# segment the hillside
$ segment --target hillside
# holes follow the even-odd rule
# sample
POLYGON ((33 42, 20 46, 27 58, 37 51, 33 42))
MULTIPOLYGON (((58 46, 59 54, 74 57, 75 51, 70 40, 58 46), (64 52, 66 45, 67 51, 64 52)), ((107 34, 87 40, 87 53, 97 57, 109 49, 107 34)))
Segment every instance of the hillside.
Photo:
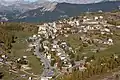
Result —
POLYGON ((29 38, 28 37, 37 32, 37 29, 36 24, 20 23, 2 23, 1 21, 0 26, 0 79, 9 80, 15 79, 16 80, 16 79, 23 80, 28 80, 28 77, 24 78, 25 77, 20 77, 25 74, 27 76, 34 76, 34 77, 38 75, 36 74, 40 74, 42 70, 42 66, 40 61, 33 55, 32 56, 32 52, 28 52, 26 51, 28 47, 27 41, 25 41, 29 38), (22 63, 18 63, 17 60, 21 58, 26 55, 28 56, 27 61, 28 64, 30 68, 30 70, 26 71, 19 70, 19 67, 24 64, 25 64, 24 61, 22 63), (28 62, 29 60, 29 64, 28 62))
POLYGON ((115 80, 117 75, 118 76, 119 76, 120 56, 120 49, 119 51, 120 43, 120 17, 120 12, 118 11, 113 11, 115 12, 93 13, 87 13, 83 15, 55 21, 50 23, 33 24, 31 23, 19 23, 1 22, 0 27, 1 32, 0 33, 0 46, 4 46, 0 48, 0 79, 2 74, 2 78, 6 80, 18 79, 21 80, 28 80, 28 78, 33 78, 33 80, 50 77, 51 79, 55 80, 101 80, 105 78, 107 76, 115 80), (115 73, 117 74, 112 74, 115 73))

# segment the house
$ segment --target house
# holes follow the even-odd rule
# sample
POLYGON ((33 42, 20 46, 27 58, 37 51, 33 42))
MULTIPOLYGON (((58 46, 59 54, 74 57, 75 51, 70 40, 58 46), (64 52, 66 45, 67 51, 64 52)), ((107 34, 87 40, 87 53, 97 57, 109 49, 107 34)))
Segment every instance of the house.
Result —
POLYGON ((85 56, 84 59, 86 60, 88 57, 85 56))
POLYGON ((47 57, 48 60, 51 60, 51 54, 48 54, 47 57))
POLYGON ((76 21, 76 25, 79 26, 80 25, 79 21, 76 21))
POLYGON ((57 53, 57 56, 59 56, 63 53, 58 52, 60 53, 57 53))
POLYGON ((66 58, 65 55, 61 55, 60 58, 62 60, 64 60, 66 58))
POLYGON ((28 37, 30 38, 26 41, 31 42, 35 41, 35 38, 32 37, 28 37))
POLYGON ((53 44, 53 46, 52 46, 55 50, 58 46, 53 44))
POLYGON ((56 28, 56 22, 53 22, 53 27, 56 28))
POLYGON ((53 47, 51 50, 52 52, 56 51, 53 47))
POLYGON ((42 36, 38 35, 39 38, 42 36))
POLYGON ((113 40, 109 38, 109 39, 103 42, 103 44, 109 45, 113 45, 113 40))
POLYGON ((88 17, 86 16, 82 17, 85 19, 88 17))
POLYGON ((101 31, 102 36, 104 34, 106 33, 101 31))
POLYGON ((101 19, 105 18, 103 16, 99 16, 100 20, 101 19))
POLYGON ((41 77, 41 80, 50 80, 46 77, 41 77))
POLYGON ((72 64, 70 62, 69 64, 66 58, 64 61, 65 66, 69 68, 73 67, 72 66, 72 64), (66 63, 67 63, 67 64, 66 65, 66 63))
POLYGON ((5 21, 0 21, 0 25, 1 23, 3 26, 4 22, 5 21))
POLYGON ((97 20, 100 18, 96 16, 95 15, 94 19, 97 20))
POLYGON ((32 80, 32 77, 29 77, 28 80, 32 80))
POLYGON ((55 36, 54 35, 50 36, 53 38, 51 39, 55 39, 55 36))
POLYGON ((52 79, 52 77, 41 77, 41 80, 48 80, 52 79))
POLYGON ((45 25, 41 25, 40 27, 39 25, 38 34, 42 34, 46 33, 46 26, 45 25))
POLYGON ((97 21, 86 21, 82 23, 84 24, 88 24, 92 25, 99 24, 99 22, 97 21))
POLYGON ((110 32, 110 29, 106 28, 103 29, 105 30, 103 31, 110 32))
POLYGON ((44 51, 49 51, 49 47, 48 46, 44 46, 42 47, 46 50, 44 51))
POLYGON ((113 45, 113 40, 112 39, 108 39, 108 45, 113 45))
POLYGON ((119 26, 115 26, 118 28, 120 28, 120 24, 119 26))
POLYGON ((0 56, 3 58, 5 58, 5 55, 0 56))
POLYGON ((32 48, 36 46, 36 44, 29 44, 28 47, 32 48))
POLYGON ((57 29, 53 29, 53 32, 56 33, 57 33, 57 29))
POLYGON ((67 38, 69 35, 68 34, 64 34, 65 37, 67 38))
POLYGON ((113 43, 113 40, 112 39, 108 39, 108 42, 113 43))
POLYGON ((28 56, 23 56, 24 59, 28 58, 26 57, 28 56))
POLYGON ((33 38, 36 38, 37 36, 38 35, 33 35, 33 38))

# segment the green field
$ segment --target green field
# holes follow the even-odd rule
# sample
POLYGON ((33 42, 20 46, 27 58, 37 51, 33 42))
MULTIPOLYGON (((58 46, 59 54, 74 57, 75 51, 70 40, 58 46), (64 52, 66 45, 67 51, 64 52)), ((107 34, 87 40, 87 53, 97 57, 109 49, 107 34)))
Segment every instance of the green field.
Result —
MULTIPOLYGON (((36 75, 40 75, 40 74, 42 71, 43 66, 41 64, 40 60, 35 57, 37 56, 34 56, 32 52, 28 52, 24 51, 28 48, 28 42, 27 44, 26 39, 30 36, 32 36, 32 33, 22 32, 16 32, 16 36, 18 37, 16 40, 16 42, 12 44, 13 46, 11 50, 11 53, 8 54, 12 60, 15 60, 23 56, 27 56, 28 62, 29 60, 29 64, 32 69, 26 72, 33 73, 36 75)), ((17 75, 19 76, 21 74, 26 74, 23 72, 19 73, 19 74, 9 75, 7 71, 5 73, 4 80, 13 80, 11 78, 16 76, 17 75)), ((23 78, 19 80, 25 80, 23 78)))
MULTIPOLYGON (((95 53, 91 51, 91 49, 95 49, 98 48, 94 45, 96 44, 92 44, 86 47, 83 47, 82 42, 80 39, 81 34, 75 33, 77 34, 69 34, 69 36, 67 37, 65 37, 61 35, 56 38, 59 39, 60 39, 65 41, 70 44, 70 45, 75 51, 75 47, 76 48, 82 47, 80 51, 78 50, 76 54, 82 56, 82 55, 87 56, 89 56, 94 55, 99 57, 100 56, 104 56, 116 53, 116 54, 120 54, 120 38, 119 33, 120 35, 120 29, 117 30, 116 29, 112 37, 112 38, 114 42, 115 43, 111 46, 109 46, 101 44, 97 44, 97 46, 101 47, 106 48, 105 50, 95 53), (87 54, 82 54, 82 53, 86 53, 87 54)), ((98 39, 99 37, 99 35, 92 35, 91 34, 91 38, 95 38, 95 36, 97 36, 98 39)))

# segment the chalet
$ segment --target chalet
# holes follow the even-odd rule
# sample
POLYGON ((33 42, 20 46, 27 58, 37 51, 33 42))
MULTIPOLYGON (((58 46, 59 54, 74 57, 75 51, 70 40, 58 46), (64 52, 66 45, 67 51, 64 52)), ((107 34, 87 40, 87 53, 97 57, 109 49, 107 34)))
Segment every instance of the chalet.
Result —
POLYGON ((103 29, 105 30, 103 31, 110 32, 110 29, 106 28, 103 29))
POLYGON ((101 19, 105 18, 103 16, 99 16, 100 20, 101 19))
POLYGON ((113 45, 113 40, 111 39, 107 39, 109 40, 106 40, 102 43, 108 45, 113 45))
POLYGON ((61 60, 63 60, 67 57, 64 55, 60 55, 62 56, 59 56, 61 60))
POLYGON ((100 18, 96 16, 95 15, 94 19, 97 20, 100 18))
POLYGON ((41 77, 41 80, 50 80, 46 77, 41 77))
POLYGON ((58 52, 60 53, 57 53, 57 56, 59 56, 63 53, 58 52))
POLYGON ((118 28, 120 28, 120 24, 119 26, 115 26, 118 28))
POLYGON ((83 24, 87 24, 92 25, 99 24, 99 22, 97 21, 87 21, 83 22, 83 24))

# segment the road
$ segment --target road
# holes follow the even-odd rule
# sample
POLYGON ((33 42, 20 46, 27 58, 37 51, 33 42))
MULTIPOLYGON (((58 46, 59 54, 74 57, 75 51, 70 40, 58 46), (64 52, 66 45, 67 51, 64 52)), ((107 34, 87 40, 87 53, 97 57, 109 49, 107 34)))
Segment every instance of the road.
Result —
POLYGON ((40 58, 40 60, 44 65, 44 69, 42 74, 41 77, 49 77, 53 76, 54 72, 53 73, 53 68, 51 66, 50 61, 46 58, 45 57, 43 53, 39 51, 40 47, 40 39, 38 40, 36 40, 37 47, 36 45, 34 54, 39 58, 40 58))

